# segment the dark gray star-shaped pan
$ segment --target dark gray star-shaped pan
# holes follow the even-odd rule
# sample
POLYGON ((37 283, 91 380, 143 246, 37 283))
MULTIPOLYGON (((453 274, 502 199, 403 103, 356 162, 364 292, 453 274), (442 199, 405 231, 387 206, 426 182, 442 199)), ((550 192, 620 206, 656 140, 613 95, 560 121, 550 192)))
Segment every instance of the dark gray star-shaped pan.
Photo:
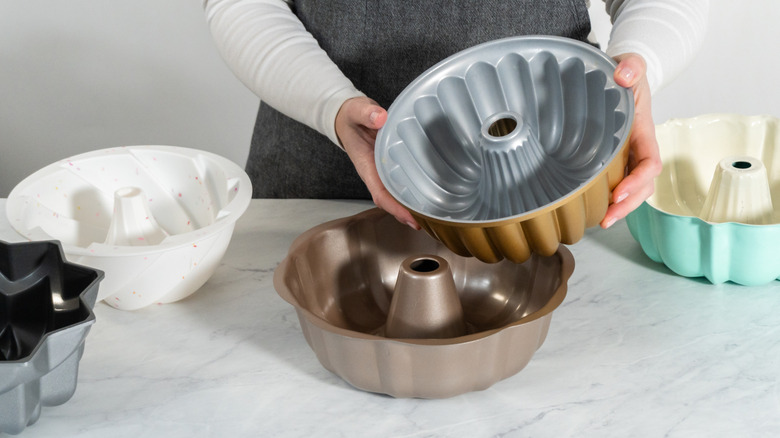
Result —
POLYGON ((59 243, 55 241, 20 243, 7 243, 0 240, 0 433, 18 434, 27 426, 32 424, 39 418, 42 406, 57 406, 72 398, 76 388, 79 361, 83 353, 85 339, 95 319, 92 309, 96 301, 99 283, 103 278, 103 272, 71 263, 66 261, 59 243))

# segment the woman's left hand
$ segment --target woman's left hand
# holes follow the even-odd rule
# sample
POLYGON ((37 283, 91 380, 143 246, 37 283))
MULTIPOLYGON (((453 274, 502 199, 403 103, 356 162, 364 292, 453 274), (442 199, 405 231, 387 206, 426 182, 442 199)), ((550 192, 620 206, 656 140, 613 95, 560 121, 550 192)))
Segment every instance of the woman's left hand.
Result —
POLYGON ((646 75, 646 63, 640 55, 632 53, 615 56, 618 65, 615 71, 614 78, 618 85, 632 89, 635 102, 635 111, 632 129, 629 141, 630 148, 628 166, 629 173, 615 188, 612 192, 612 201, 601 224, 602 228, 608 228, 618 220, 623 218, 636 208, 654 192, 654 178, 660 174, 662 167, 659 150, 655 134, 655 126, 652 118, 650 90, 646 75))

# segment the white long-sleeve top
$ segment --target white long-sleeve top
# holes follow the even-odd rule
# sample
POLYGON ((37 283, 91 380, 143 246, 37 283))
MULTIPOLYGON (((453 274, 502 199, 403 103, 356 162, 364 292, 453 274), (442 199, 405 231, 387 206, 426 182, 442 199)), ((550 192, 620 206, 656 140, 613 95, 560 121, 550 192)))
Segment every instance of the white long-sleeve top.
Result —
MULTIPOLYGON (((339 145, 335 129, 335 118, 344 100, 363 95, 330 59, 290 8, 289 0, 202 0, 208 23, 220 53, 236 76, 264 102, 286 115, 322 133, 339 145)), ((709 9, 709 0, 604 0, 606 9, 613 24, 606 52, 611 57, 631 52, 640 54, 646 60, 648 81, 653 92, 681 71, 699 48, 704 37, 709 9)))

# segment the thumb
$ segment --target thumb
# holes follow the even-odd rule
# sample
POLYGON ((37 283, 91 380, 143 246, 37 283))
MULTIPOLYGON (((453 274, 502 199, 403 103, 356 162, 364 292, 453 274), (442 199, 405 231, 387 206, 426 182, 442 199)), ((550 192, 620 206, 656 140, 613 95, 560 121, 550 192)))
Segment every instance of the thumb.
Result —
POLYGON ((646 64, 644 60, 640 55, 633 53, 629 53, 627 54, 619 55, 614 58, 618 61, 618 65, 614 73, 614 79, 617 84, 626 88, 631 88, 643 78, 646 72, 646 64))
POLYGON ((375 104, 371 104, 364 107, 362 111, 362 116, 361 118, 362 124, 371 129, 380 129, 385 123, 387 119, 387 112, 383 108, 375 104))

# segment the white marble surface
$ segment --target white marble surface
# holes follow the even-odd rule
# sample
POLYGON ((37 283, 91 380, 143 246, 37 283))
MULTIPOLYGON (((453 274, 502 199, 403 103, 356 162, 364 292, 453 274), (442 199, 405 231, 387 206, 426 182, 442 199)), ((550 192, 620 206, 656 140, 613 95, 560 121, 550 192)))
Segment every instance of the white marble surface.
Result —
MULTIPOLYGON (((206 286, 184 301, 125 313, 100 303, 96 307, 97 321, 88 337, 75 396, 64 405, 44 408, 40 419, 21 434, 25 437, 388 437, 493 437, 669 437, 716 436, 775 437, 780 433, 780 282, 751 288, 728 284, 714 286, 702 280, 681 278, 646 258, 622 221, 609 230, 591 229, 582 241, 570 247, 577 261, 567 298, 554 315, 547 340, 524 371, 485 390, 443 400, 396 399, 355 390, 321 366, 303 338, 294 309, 276 295, 271 274, 296 236, 316 224, 367 209, 371 204, 357 202, 297 200, 255 200, 239 222, 224 261, 206 286)), ((19 240, 5 219, 5 201, 0 199, 0 239, 19 240)))

